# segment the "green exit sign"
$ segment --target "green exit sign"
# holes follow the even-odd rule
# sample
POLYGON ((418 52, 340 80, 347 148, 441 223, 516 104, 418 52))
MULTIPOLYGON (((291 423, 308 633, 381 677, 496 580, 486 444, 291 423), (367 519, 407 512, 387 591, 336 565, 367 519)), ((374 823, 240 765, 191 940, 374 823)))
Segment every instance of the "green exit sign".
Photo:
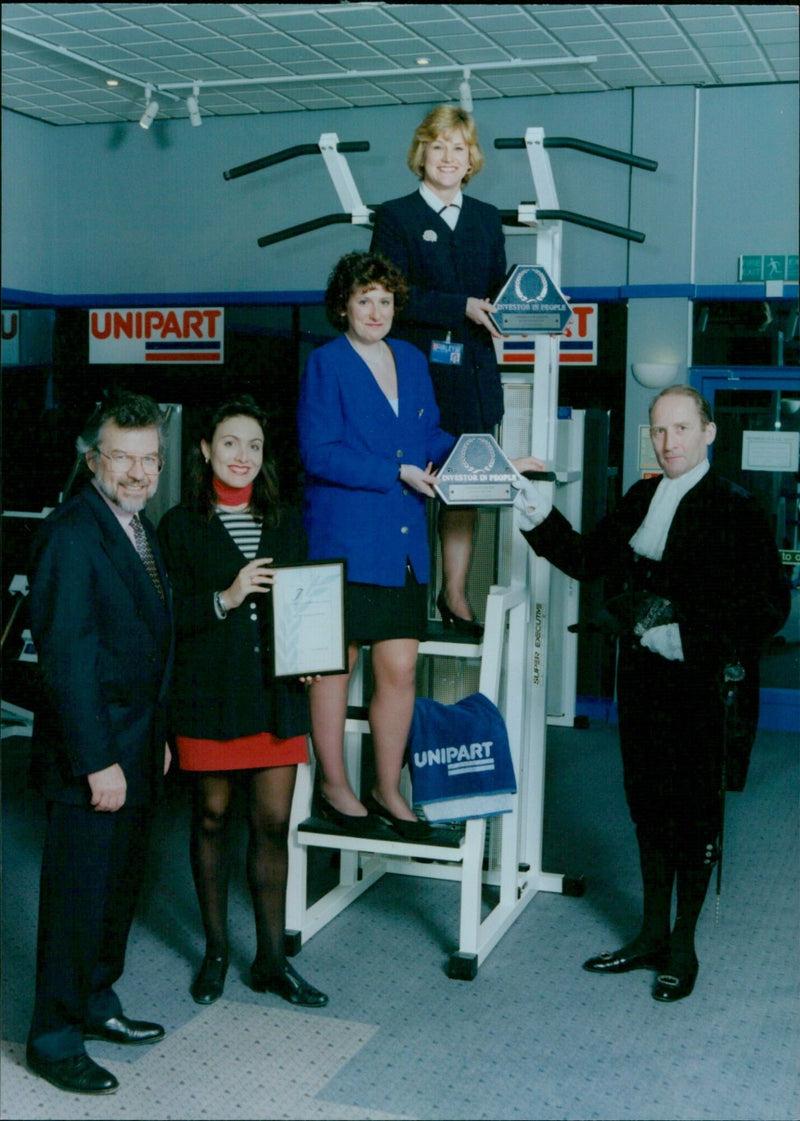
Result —
POLYGON ((741 255, 738 260, 738 280, 746 282, 760 282, 779 281, 798 282, 798 255, 765 254, 763 255, 741 255))

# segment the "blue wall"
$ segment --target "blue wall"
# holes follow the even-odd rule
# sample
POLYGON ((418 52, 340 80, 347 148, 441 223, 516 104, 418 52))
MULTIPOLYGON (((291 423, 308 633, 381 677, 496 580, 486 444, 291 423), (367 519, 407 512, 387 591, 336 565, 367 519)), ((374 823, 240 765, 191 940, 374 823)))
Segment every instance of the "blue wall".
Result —
MULTIPOLYGON (((206 119, 197 130, 184 121, 157 121, 147 133, 136 125, 54 127, 3 112, 3 287, 58 296, 242 292, 323 288, 329 268, 343 251, 368 246, 369 232, 345 225, 331 227, 261 250, 256 237, 341 208, 321 157, 308 156, 226 183, 222 170, 298 143, 316 142, 322 132, 336 132, 341 140, 370 140, 371 152, 348 157, 363 202, 372 204, 413 190, 415 182, 404 161, 412 131, 429 105, 206 119)), ((736 257, 743 252, 796 252, 798 196, 798 89, 795 85, 695 89, 683 87, 476 102, 476 115, 488 164, 468 190, 506 210, 534 196, 525 152, 494 150, 495 136, 522 136, 530 125, 543 126, 547 135, 571 135, 659 160, 655 175, 569 151, 550 151, 561 207, 645 231, 646 242, 639 246, 573 226, 565 226, 562 281, 567 288, 736 283, 736 257), (696 239, 693 204, 696 174, 696 239)), ((509 256, 518 259, 534 254, 532 234, 509 239, 509 256)))

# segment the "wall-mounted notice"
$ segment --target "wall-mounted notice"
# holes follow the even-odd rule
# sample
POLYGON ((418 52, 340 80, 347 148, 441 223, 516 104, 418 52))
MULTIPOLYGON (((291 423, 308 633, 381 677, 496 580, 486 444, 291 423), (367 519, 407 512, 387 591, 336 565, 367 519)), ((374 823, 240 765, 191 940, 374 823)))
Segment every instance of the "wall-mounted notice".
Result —
POLYGON ((800 432, 782 432, 744 431, 742 443, 742 470, 784 472, 797 473, 800 456, 800 432))

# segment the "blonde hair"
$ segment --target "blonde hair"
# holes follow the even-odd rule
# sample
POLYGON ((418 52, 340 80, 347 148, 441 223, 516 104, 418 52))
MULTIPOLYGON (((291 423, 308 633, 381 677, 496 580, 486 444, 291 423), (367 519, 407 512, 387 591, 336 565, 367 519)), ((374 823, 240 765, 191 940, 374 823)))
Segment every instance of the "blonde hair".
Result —
POLYGON ((413 139, 407 155, 407 164, 411 171, 420 179, 424 179, 424 167, 426 146, 441 136, 447 136, 451 133, 460 130, 469 149, 469 169, 462 180, 465 184, 483 168, 485 160, 478 142, 477 126, 473 117, 465 111, 453 105, 440 105, 429 112, 415 131, 413 139))

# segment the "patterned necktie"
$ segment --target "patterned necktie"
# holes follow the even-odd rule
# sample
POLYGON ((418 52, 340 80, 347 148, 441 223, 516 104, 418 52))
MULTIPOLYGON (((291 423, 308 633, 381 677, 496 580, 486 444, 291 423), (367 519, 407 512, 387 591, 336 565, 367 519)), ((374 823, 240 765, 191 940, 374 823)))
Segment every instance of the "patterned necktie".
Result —
POLYGON ((164 591, 157 568, 154 555, 145 531, 137 513, 131 518, 131 525, 133 532, 136 549, 162 601, 165 602, 165 596, 164 591))

